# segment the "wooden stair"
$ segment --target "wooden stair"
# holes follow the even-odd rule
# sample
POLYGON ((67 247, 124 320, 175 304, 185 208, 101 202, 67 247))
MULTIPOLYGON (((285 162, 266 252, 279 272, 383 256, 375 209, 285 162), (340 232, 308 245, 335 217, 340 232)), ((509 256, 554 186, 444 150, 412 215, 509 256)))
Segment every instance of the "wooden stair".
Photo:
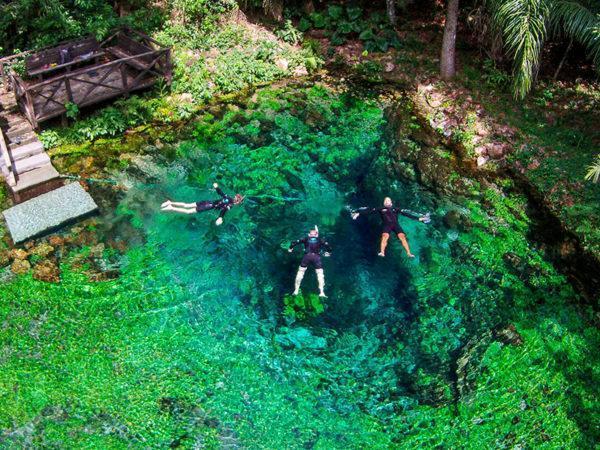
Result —
POLYGON ((21 115, 12 92, 7 91, 0 85, 0 154, 0 172, 5 179, 14 199, 17 203, 31 197, 26 191, 37 190, 34 196, 43 193, 45 184, 52 189, 60 185, 60 174, 52 165, 51 161, 28 120, 21 115))

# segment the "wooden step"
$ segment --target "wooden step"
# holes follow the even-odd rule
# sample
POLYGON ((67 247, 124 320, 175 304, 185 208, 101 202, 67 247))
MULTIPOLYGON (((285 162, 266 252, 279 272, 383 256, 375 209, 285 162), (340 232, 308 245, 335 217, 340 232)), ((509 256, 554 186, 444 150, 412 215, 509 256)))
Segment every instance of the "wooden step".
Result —
POLYGON ((7 144, 11 149, 17 147, 39 141, 37 137, 34 132, 30 132, 22 135, 13 137, 13 138, 8 140, 7 144))
POLYGON ((27 132, 32 130, 31 125, 27 122, 25 121, 17 123, 9 124, 9 126, 5 131, 5 135, 16 135, 23 134, 27 132))
POLYGON ((23 145, 13 147, 9 146, 9 150, 13 161, 17 161, 43 152, 44 150, 43 144, 39 140, 31 143, 23 145))
POLYGON ((19 192, 47 182, 59 178, 60 175, 56 169, 49 162, 48 164, 18 175, 16 186, 11 188, 13 192, 19 192))
POLYGON ((28 128, 18 128, 11 130, 7 131, 4 133, 6 137, 10 140, 14 140, 15 138, 17 139, 30 133, 32 133, 31 127, 26 127, 28 128))
MULTIPOLYGON (((19 176, 25 173, 40 167, 50 164, 50 160, 49 156, 45 153, 40 153, 23 159, 13 162, 13 171, 17 173, 19 176)), ((4 165, 4 162, 1 163, 4 165)))

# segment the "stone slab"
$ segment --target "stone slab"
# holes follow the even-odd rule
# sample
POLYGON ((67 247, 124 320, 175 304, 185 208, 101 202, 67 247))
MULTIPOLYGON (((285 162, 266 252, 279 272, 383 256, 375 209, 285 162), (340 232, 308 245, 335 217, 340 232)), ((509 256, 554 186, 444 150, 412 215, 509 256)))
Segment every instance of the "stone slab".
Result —
POLYGON ((95 212, 98 208, 91 196, 83 188, 80 184, 76 182, 64 186, 17 205, 3 212, 8 228, 14 243, 19 243, 31 238, 36 237, 56 229, 79 218, 95 212))

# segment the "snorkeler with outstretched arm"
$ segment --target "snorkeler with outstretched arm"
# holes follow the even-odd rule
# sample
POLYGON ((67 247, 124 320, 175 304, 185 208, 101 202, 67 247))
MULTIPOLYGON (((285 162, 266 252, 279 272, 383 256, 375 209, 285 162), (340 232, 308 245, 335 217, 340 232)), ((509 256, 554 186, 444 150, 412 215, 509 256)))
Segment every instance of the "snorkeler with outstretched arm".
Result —
POLYGON ((215 209, 220 211, 219 216, 216 221, 216 225, 219 225, 223 223, 223 217, 233 206, 241 204, 244 199, 243 195, 237 194, 233 197, 226 195, 220 188, 216 182, 213 186, 221 198, 213 201, 208 200, 191 203, 177 202, 173 202, 169 200, 165 201, 161 206, 161 211, 170 211, 187 214, 191 214, 215 209))
POLYGON ((414 256, 411 251, 404 231, 398 222, 398 214, 401 214, 412 219, 427 223, 429 220, 429 214, 417 216, 413 212, 394 207, 391 198, 385 197, 383 204, 383 208, 374 208, 362 207, 355 210, 351 213, 353 219, 356 220, 360 214, 369 214, 378 212, 381 218, 383 227, 381 239, 379 256, 384 257, 391 231, 397 236, 405 250, 408 257, 413 258, 414 256))
POLYGON ((298 295, 302 280, 309 265, 314 266, 317 276, 320 297, 326 297, 324 290, 325 281, 324 276, 323 267, 321 259, 321 250, 324 250, 323 256, 330 256, 331 248, 328 242, 320 237, 317 226, 310 230, 308 236, 292 242, 289 247, 288 251, 292 252, 297 245, 303 244, 305 253, 302 259, 295 279, 295 283, 293 295, 298 295))

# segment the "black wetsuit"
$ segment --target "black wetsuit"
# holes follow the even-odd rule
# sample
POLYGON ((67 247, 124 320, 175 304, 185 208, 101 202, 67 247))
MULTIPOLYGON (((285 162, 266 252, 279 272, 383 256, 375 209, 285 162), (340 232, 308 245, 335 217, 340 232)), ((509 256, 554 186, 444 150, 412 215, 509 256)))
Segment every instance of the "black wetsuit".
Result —
POLYGON ((234 199, 226 194, 217 186, 216 191, 221 197, 220 199, 212 201, 202 201, 196 202, 196 208, 197 212, 200 212, 215 209, 221 210, 220 211, 219 217, 223 218, 226 213, 234 206, 234 199))
POLYGON ((289 248, 292 249, 299 244, 303 244, 305 253, 300 264, 301 267, 306 268, 311 264, 314 265, 315 269, 323 269, 320 253, 322 248, 327 252, 331 252, 331 247, 328 242, 319 237, 307 236, 303 238, 292 242, 289 248))
POLYGON ((397 234, 401 233, 405 233, 403 229, 398 222, 398 214, 401 214, 407 217, 414 219, 414 217, 406 213, 399 208, 390 207, 390 208, 382 207, 384 208, 374 208, 362 207, 355 211, 361 214, 369 214, 377 212, 379 213, 382 220, 383 227, 382 232, 388 234, 393 233, 397 234))

